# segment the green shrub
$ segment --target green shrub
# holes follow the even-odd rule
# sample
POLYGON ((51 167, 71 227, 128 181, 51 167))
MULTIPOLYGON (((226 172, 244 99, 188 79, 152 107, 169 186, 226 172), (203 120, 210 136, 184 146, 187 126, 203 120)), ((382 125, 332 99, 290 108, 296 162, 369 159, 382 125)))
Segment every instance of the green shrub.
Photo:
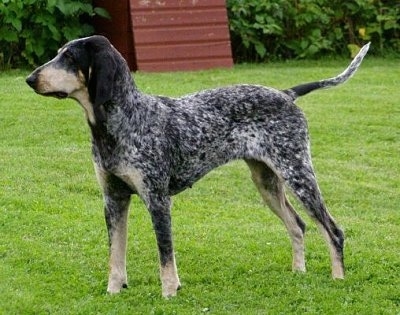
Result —
POLYGON ((107 12, 103 9, 93 7, 90 0, 2 0, 0 7, 0 68, 18 66, 29 64, 34 65, 43 62, 53 56, 62 43, 78 37, 85 36, 93 33, 94 29, 90 24, 90 17, 96 14, 103 16, 107 16, 107 12))
POLYGON ((399 25, 400 15, 400 6, 397 0, 353 0, 347 1, 329 0, 227 0, 233 51, 236 60, 256 61, 266 59, 306 58, 319 57, 328 54, 348 54, 348 48, 358 46, 367 41, 372 41, 374 52, 382 55, 386 52, 400 51, 400 29, 399 25))

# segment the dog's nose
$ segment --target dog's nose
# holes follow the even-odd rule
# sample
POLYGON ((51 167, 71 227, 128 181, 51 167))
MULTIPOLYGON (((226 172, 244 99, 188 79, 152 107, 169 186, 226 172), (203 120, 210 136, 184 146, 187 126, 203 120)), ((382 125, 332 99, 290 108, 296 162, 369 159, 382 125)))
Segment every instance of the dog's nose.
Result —
POLYGON ((30 87, 35 88, 36 84, 36 80, 37 78, 35 74, 33 74, 29 75, 26 79, 26 82, 30 87))

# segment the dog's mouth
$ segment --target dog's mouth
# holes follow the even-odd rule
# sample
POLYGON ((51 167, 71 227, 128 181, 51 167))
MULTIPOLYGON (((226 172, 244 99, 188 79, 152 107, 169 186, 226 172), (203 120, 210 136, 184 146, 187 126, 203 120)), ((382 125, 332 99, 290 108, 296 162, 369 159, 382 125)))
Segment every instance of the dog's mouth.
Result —
POLYGON ((68 97, 68 93, 61 91, 50 92, 42 93, 36 91, 36 93, 37 93, 44 96, 54 97, 60 99, 64 99, 68 97))

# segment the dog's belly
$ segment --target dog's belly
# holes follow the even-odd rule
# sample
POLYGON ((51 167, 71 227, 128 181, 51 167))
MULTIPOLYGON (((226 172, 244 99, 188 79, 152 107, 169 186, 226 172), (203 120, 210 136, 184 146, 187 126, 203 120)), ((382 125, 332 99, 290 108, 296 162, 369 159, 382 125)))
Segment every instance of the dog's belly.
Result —
POLYGON ((203 167, 199 168, 192 172, 188 171, 187 173, 182 173, 174 175, 170 177, 169 186, 169 194, 172 195, 178 194, 188 188, 192 188, 193 184, 199 180, 203 177, 209 172, 216 167, 211 166, 207 164, 207 167, 203 167))
POLYGON ((200 151, 198 155, 189 159, 180 160, 171 171, 169 181, 169 191, 170 195, 176 194, 188 188, 192 188, 192 185, 214 169, 233 160, 244 158, 245 154, 240 147, 231 143, 231 147, 227 146, 212 150, 208 150, 205 152, 200 151))

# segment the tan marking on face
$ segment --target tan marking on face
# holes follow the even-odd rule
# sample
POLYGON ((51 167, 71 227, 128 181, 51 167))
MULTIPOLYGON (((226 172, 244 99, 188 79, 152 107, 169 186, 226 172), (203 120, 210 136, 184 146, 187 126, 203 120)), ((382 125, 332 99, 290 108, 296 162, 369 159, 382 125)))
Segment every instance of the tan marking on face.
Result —
MULTIPOLYGON (((77 74, 55 66, 58 61, 59 55, 64 53, 69 48, 65 46, 58 50, 58 55, 40 68, 42 68, 38 74, 36 90, 37 93, 46 95, 47 94, 61 92, 67 94, 67 97, 77 100, 83 108, 87 119, 91 124, 95 125, 96 122, 93 107, 86 84, 85 76, 80 69, 77 74)), ((89 68, 89 75, 91 71, 89 68)))
POLYGON ((93 107, 93 105, 91 101, 86 87, 84 88, 76 91, 70 95, 70 97, 78 101, 84 110, 87 120, 93 125, 97 124, 96 123, 93 107))
POLYGON ((89 94, 87 88, 85 84, 85 78, 83 73, 79 70, 78 77, 68 72, 68 76, 64 76, 66 88, 65 90, 70 98, 74 99, 80 103, 85 112, 86 118, 93 124, 95 124, 95 117, 93 109, 93 105, 90 99, 89 94), (67 93, 68 89, 73 90, 68 93, 67 93), (70 83, 75 82, 72 84, 70 83))
POLYGON ((75 91, 82 88, 82 82, 78 79, 76 75, 63 69, 59 69, 52 66, 53 65, 49 65, 43 68, 38 75, 37 92, 43 94, 58 92, 63 92, 69 95, 75 91))

